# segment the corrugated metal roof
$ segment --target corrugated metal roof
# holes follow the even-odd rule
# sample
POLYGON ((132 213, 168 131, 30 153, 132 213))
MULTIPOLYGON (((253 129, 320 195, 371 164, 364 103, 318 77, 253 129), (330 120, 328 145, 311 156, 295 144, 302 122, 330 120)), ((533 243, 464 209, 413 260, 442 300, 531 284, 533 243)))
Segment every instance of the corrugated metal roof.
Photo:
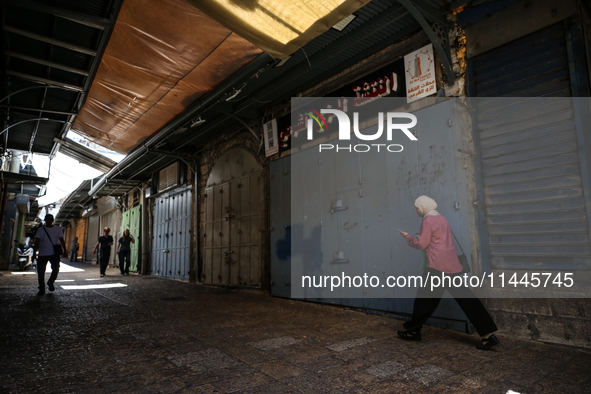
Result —
POLYGON ((51 0, 40 2, 29 0, 2 0, 0 12, 3 23, 2 28, 0 70, 3 80, 0 84, 0 115, 8 125, 23 121, 27 121, 9 130, 6 145, 2 137, 1 148, 15 149, 49 154, 56 151, 54 137, 63 137, 68 130, 84 100, 94 75, 123 0, 51 0), (48 120, 29 121, 36 118, 47 118, 48 120))

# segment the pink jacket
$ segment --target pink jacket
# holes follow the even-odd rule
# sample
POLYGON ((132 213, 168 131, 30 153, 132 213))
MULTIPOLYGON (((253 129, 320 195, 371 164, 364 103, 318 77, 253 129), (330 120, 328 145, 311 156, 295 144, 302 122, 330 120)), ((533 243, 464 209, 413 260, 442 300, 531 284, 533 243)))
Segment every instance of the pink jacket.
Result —
POLYGON ((461 272, 462 268, 457 256, 457 253, 452 234, 448 221, 442 215, 432 216, 434 215, 423 218, 419 238, 417 239, 410 235, 406 236, 408 245, 416 249, 425 250, 428 261, 427 267, 449 274, 461 272))

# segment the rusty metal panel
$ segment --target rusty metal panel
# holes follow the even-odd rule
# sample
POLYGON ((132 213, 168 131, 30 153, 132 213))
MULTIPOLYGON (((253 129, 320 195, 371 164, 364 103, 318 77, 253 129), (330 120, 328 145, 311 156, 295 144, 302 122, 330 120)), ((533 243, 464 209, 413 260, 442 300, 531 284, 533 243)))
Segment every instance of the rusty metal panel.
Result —
MULTIPOLYGON (((86 234, 87 218, 80 218, 77 222, 76 232, 75 236, 78 237, 78 241, 80 246, 78 253, 79 256, 82 261, 86 261, 86 251, 88 248, 86 239, 86 234)), ((96 242, 94 242, 91 247, 92 248, 96 245, 96 242)), ((92 258, 96 260, 96 257, 92 258)), ((92 250, 91 248, 91 254, 92 250)))

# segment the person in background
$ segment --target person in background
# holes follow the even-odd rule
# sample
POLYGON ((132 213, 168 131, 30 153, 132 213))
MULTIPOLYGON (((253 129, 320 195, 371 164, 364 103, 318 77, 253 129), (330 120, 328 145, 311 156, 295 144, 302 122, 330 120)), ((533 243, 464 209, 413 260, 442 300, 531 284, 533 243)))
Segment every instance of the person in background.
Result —
POLYGON ((53 225, 54 219, 53 215, 47 214, 45 217, 46 226, 39 227, 35 235, 35 241, 34 248, 35 252, 39 251, 37 262, 38 283, 39 287, 38 296, 45 295, 45 275, 47 262, 50 262, 52 271, 47 284, 49 291, 53 292, 55 290, 54 283, 58 276, 60 264, 60 255, 55 253, 54 245, 56 246, 61 244, 63 257, 68 258, 67 250, 63 236, 63 232, 61 228, 53 225))
POLYGON ((70 261, 71 262, 76 262, 77 260, 77 255, 79 248, 78 237, 75 237, 73 241, 71 242, 70 261))
MULTIPOLYGON (((476 349, 487 350, 501 343, 493 333, 498 330, 492 318, 482 303, 473 293, 469 287, 457 287, 451 286, 436 287, 432 292, 428 286, 418 288, 411 320, 404 323, 405 331, 398 331, 399 337, 405 340, 414 341, 421 341, 420 331, 423 325, 435 311, 445 290, 451 294, 469 319, 482 339, 476 349)), ((423 274, 423 281, 429 276, 440 276, 444 273, 449 276, 461 275, 463 268, 459 261, 450 226, 447 220, 436 210, 437 204, 433 199, 427 196, 421 196, 414 201, 417 214, 423 218, 418 239, 399 229, 409 246, 416 249, 425 250, 427 258, 427 264, 423 274)))
POLYGON ((113 245, 113 238, 110 234, 110 228, 106 226, 103 230, 103 235, 99 237, 98 241, 93 251, 95 255, 100 246, 99 256, 100 270, 100 277, 104 277, 106 272, 110 256, 111 248, 112 243, 113 245))
POLYGON ((126 229, 123 233, 122 237, 118 241, 117 253, 119 260, 119 264, 121 275, 129 275, 130 262, 131 252, 131 243, 135 244, 135 239, 130 233, 129 229, 126 229))

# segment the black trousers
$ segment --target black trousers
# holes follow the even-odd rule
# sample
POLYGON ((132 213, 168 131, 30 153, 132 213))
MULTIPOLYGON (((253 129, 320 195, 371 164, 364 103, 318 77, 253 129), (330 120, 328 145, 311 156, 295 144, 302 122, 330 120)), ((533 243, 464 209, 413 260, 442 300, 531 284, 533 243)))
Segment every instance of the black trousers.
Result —
POLYGON ((127 250, 129 251, 120 251, 118 255, 119 259, 119 264, 120 270, 122 274, 127 273, 129 273, 130 265, 131 250, 127 250))
POLYGON ((55 255, 50 256, 38 256, 37 262, 37 266, 38 280, 39 290, 44 291, 45 289, 45 276, 47 263, 50 262, 51 264, 52 272, 49 279, 47 283, 49 284, 53 284, 57 278, 59 272, 60 262, 60 257, 55 255))
MULTIPOLYGON (((404 323, 404 327, 409 331, 414 332, 420 331, 423 325, 435 311, 440 302, 441 298, 446 290, 451 294, 464 312, 480 336, 497 331, 498 329, 492 318, 480 300, 477 298, 469 287, 464 287, 446 286, 442 286, 435 288, 431 291, 430 282, 429 285, 418 289, 417 294, 414 304, 412 319, 404 323)), ((429 276, 437 276, 441 277, 441 272, 427 267, 423 273, 423 282, 429 276)), ((445 274, 452 277, 457 276, 461 276, 464 274, 445 274)))
POLYGON ((100 251, 99 257, 100 267, 100 273, 101 275, 105 275, 107 267, 108 267, 110 255, 110 250, 108 251, 100 251))

